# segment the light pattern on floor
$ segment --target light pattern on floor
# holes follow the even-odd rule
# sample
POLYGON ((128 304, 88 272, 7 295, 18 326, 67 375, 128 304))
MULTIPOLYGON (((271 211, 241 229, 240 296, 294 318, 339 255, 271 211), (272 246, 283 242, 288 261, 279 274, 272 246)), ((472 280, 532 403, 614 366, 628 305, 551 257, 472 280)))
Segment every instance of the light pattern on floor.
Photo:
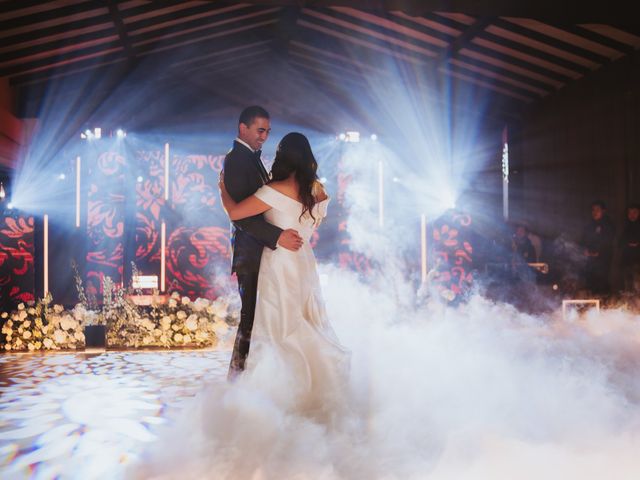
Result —
POLYGON ((46 354, 0 354, 0 479, 117 478, 146 443, 154 440, 154 427, 163 423, 170 410, 186 398, 194 395, 208 381, 225 376, 230 355, 228 351, 149 351, 141 352, 50 353, 46 354))

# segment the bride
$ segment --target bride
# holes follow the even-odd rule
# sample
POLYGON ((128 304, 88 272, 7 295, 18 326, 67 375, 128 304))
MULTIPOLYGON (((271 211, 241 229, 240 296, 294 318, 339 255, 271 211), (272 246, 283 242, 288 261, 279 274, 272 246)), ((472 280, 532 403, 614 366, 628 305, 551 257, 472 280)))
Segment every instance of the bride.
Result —
POLYGON ((325 312, 315 260, 309 241, 314 230, 325 216, 329 199, 316 175, 317 164, 306 137, 298 133, 289 133, 280 142, 272 169, 271 180, 253 195, 239 203, 234 202, 225 189, 222 174, 219 182, 223 204, 230 218, 234 220, 263 213, 268 221, 284 229, 295 228, 304 239, 304 245, 296 253, 282 248, 264 250, 259 271, 257 300, 250 351, 245 370, 231 383, 213 380, 192 399, 187 400, 154 444, 130 470, 130 477, 137 479, 215 478, 224 480, 304 478, 309 470, 329 472, 324 478, 335 478, 325 435, 329 432, 344 432, 343 420, 349 411, 348 390, 349 354, 339 343, 325 312))
POLYGON ((302 248, 295 252, 281 248, 273 250, 265 248, 261 260, 258 282, 258 289, 251 348, 247 361, 247 376, 263 379, 266 368, 277 373, 277 380, 270 375, 270 382, 280 382, 282 400, 291 410, 325 421, 333 417, 343 390, 348 366, 348 354, 340 344, 328 320, 322 298, 315 258, 309 241, 315 228, 326 215, 329 199, 317 177, 317 164, 308 141, 304 135, 294 132, 286 135, 279 143, 271 173, 271 180, 252 196, 238 203, 234 201, 225 189, 222 172, 219 184, 223 205, 231 221, 262 214, 271 223, 283 229, 296 229, 304 240, 302 248))

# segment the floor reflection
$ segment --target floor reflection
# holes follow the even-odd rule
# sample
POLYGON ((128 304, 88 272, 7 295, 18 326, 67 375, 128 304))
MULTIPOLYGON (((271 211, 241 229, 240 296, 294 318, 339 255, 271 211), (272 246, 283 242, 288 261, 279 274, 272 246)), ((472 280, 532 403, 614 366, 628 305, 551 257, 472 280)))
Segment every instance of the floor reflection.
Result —
POLYGON ((226 351, 157 351, 151 352, 121 352, 18 354, 0 354, 0 479, 117 478, 127 464, 133 460, 146 443, 154 440, 154 427, 165 422, 170 410, 186 398, 194 395, 207 380, 225 377, 230 354, 226 351))

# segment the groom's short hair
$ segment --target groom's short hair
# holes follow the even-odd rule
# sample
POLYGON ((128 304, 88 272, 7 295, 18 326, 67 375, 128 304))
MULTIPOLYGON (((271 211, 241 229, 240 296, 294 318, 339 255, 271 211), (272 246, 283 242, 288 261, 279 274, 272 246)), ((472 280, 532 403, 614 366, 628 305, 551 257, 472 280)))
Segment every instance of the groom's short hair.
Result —
POLYGON ((241 113, 239 119, 239 124, 244 123, 245 125, 250 126, 256 118, 263 118, 270 119, 269 113, 261 106, 254 105, 245 108, 241 113))

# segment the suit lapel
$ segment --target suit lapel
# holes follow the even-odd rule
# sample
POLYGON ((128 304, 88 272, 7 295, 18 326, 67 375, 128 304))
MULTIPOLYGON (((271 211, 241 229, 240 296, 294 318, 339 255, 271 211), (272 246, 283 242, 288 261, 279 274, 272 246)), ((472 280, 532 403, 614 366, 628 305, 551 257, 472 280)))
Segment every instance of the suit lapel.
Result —
POLYGON ((240 149, 248 158, 251 163, 257 168, 259 176, 263 184, 266 184, 269 180, 267 171, 262 162, 255 154, 255 153, 248 148, 244 145, 236 141, 234 141, 235 148, 240 149))
POLYGON ((259 168, 260 174, 264 184, 268 183, 268 174, 260 158, 256 157, 258 156, 253 156, 254 160, 259 168))

